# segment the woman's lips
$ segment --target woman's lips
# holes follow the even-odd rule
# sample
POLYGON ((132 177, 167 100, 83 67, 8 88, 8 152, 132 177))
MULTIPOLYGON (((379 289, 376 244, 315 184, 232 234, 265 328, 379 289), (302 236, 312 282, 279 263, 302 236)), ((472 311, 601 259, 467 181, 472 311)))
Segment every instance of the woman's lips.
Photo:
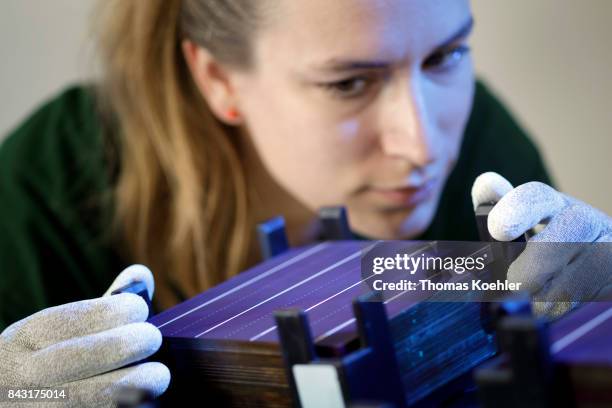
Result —
POLYGON ((436 183, 434 179, 432 179, 427 182, 419 186, 414 187, 380 188, 373 187, 368 190, 379 200, 383 201, 388 204, 407 206, 415 206, 431 197, 434 191, 436 183))

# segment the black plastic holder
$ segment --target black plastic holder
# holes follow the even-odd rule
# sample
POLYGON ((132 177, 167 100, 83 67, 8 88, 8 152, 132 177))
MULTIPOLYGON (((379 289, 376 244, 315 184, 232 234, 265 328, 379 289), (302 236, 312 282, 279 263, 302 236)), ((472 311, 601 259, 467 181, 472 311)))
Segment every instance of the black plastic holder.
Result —
POLYGON ((294 400, 294 406, 303 408, 300 401, 300 391, 293 374, 293 367, 297 364, 326 364, 335 367, 345 403, 348 407, 359 406, 406 408, 406 395, 401 378, 386 312, 383 302, 361 297, 354 301, 353 307, 361 345, 359 349, 342 357, 329 359, 319 358, 316 353, 306 314, 300 310, 293 309, 276 312, 275 317, 288 378, 294 400))

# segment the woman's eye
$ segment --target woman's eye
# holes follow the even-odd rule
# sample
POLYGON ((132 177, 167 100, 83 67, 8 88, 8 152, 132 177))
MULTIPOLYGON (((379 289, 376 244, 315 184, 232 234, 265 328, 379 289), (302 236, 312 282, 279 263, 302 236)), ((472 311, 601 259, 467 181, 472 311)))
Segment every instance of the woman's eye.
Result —
POLYGON ((357 97, 365 93, 371 82, 369 79, 362 77, 355 77, 337 81, 321 84, 322 87, 331 93, 334 97, 349 98, 357 97))
POLYGON ((447 50, 440 51, 433 54, 428 58, 425 61, 423 65, 425 69, 428 69, 436 71, 445 71, 451 69, 461 62, 463 58, 470 50, 469 46, 465 45, 460 45, 447 50))

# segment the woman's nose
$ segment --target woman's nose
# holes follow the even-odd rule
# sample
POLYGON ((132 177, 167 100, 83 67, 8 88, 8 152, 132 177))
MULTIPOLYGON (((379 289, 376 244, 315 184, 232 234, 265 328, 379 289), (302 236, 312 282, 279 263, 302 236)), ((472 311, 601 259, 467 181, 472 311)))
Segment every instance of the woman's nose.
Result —
POLYGON ((408 160, 416 167, 423 167, 435 160, 435 151, 433 143, 434 133, 431 119, 427 107, 426 99, 421 86, 416 80, 411 80, 394 90, 385 101, 382 129, 381 142, 383 152, 388 155, 408 160))

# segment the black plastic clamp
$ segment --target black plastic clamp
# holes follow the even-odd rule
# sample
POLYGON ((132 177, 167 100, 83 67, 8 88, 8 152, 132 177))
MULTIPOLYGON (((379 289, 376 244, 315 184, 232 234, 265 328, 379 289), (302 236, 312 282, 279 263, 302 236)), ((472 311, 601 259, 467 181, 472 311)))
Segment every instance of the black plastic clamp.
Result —
POLYGON ((380 406, 402 408, 406 407, 406 396, 401 379, 385 308, 382 302, 359 298, 354 303, 354 312, 361 344, 361 348, 340 358, 326 359, 317 357, 306 314, 302 311, 293 309, 276 312, 275 317, 288 378, 296 407, 311 408, 302 405, 303 396, 294 376, 294 366, 298 364, 327 364, 335 368, 345 404, 351 406, 365 403, 380 406))

